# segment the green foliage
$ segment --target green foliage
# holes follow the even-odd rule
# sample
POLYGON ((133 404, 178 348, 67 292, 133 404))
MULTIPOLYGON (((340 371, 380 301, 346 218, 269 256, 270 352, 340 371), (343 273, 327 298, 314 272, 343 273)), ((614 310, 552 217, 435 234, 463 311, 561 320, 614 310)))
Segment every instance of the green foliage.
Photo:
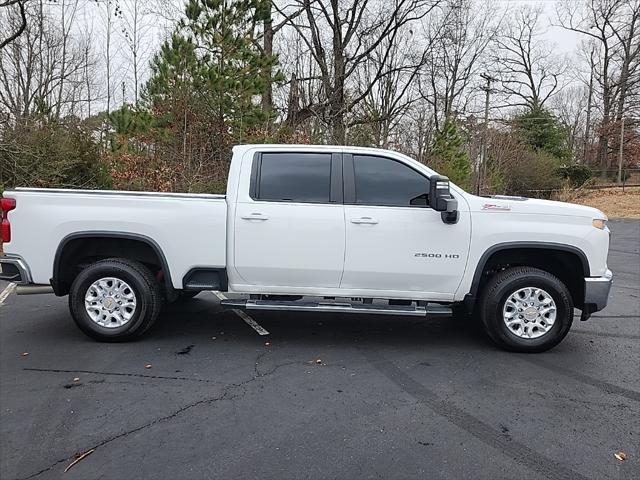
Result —
POLYGON ((139 136, 145 133, 155 124, 154 119, 150 112, 127 105, 123 105, 121 108, 110 113, 107 118, 110 129, 111 136, 110 141, 111 151, 114 152, 124 149, 128 151, 131 147, 131 141, 133 137, 139 136))
POLYGON ((568 144, 566 131, 554 115, 548 110, 542 107, 535 107, 519 115, 514 118, 514 122, 517 133, 523 136, 523 137, 535 152, 544 152, 557 158, 563 160, 569 160, 571 157, 571 151, 568 144))
MULTIPOLYGON (((269 84, 281 79, 281 74, 273 74, 278 58, 261 52, 259 27, 270 14, 271 3, 264 0, 187 0, 185 8, 185 17, 151 62, 151 77, 144 89, 143 104, 154 117, 147 130, 136 132, 137 141, 116 136, 120 143, 115 147, 120 149, 123 143, 129 147, 152 145, 145 153, 168 172, 175 172, 179 188, 189 191, 217 191, 223 188, 231 156, 231 145, 239 143, 268 142, 276 130, 272 124, 274 112, 264 110, 259 100, 269 84)), ((118 125, 113 128, 128 130, 130 122, 135 123, 135 111, 132 119, 128 111, 117 117, 118 125)), ((139 151, 124 158, 113 160, 132 166, 139 164, 136 158, 143 152, 139 151)), ((174 188, 174 183, 165 181, 166 174, 156 181, 165 188, 174 188)), ((125 152, 113 151, 120 155, 132 152, 130 147, 125 152)), ((127 175, 117 181, 131 182, 127 175)))
POLYGON ((128 105, 121 106, 121 108, 110 113, 108 118, 111 127, 116 135, 122 135, 133 136, 145 132, 153 125, 153 117, 148 111, 141 109, 137 109, 128 105))
POLYGON ((93 132, 84 128, 81 124, 70 119, 67 123, 52 122, 43 124, 34 121, 32 125, 24 125, 3 130, 0 140, 0 184, 7 188, 17 186, 60 187, 109 188, 111 183, 107 168, 101 159, 99 149, 93 137, 93 132))
POLYGON ((508 181, 507 177, 507 172, 503 171, 496 163, 490 161, 487 166, 484 178, 483 187, 482 191, 484 192, 499 193, 497 194, 504 193, 506 189, 508 181))
POLYGON ((511 164, 507 172, 508 176, 506 188, 506 193, 512 195, 521 195, 531 197, 538 197, 549 198, 553 190, 560 188, 562 181, 557 172, 560 166, 559 160, 546 152, 530 150, 524 150, 518 157, 517 161, 511 164))
POLYGON ((238 0, 231 2, 219 0, 189 0, 185 8, 186 18, 181 21, 176 31, 169 40, 162 45, 160 53, 152 60, 152 77, 147 85, 146 94, 153 107, 171 111, 177 102, 184 111, 186 99, 192 102, 188 107, 204 111, 217 121, 220 132, 228 132, 234 140, 242 140, 249 130, 270 118, 270 112, 264 112, 255 98, 264 92, 269 82, 277 80, 281 77, 272 73, 277 61, 276 56, 265 56, 258 48, 256 27, 269 12, 263 0, 238 0))
POLYGON ((593 171, 588 166, 579 164, 570 164, 568 165, 563 165, 559 167, 558 172, 561 177, 569 181, 570 186, 576 188, 583 185, 593 177, 593 171))
POLYGON ((151 106, 169 102, 178 99, 202 87, 198 73, 198 60, 195 50, 195 46, 192 39, 183 36, 176 32, 171 37, 161 45, 160 52, 154 56, 151 62, 152 75, 145 87, 143 97, 151 106))
POLYGON ((466 151, 463 144, 463 139, 459 133, 454 120, 448 118, 443 125, 441 131, 436 134, 431 152, 432 166, 438 173, 448 176, 451 181, 462 188, 469 189, 471 180, 471 165, 466 151))

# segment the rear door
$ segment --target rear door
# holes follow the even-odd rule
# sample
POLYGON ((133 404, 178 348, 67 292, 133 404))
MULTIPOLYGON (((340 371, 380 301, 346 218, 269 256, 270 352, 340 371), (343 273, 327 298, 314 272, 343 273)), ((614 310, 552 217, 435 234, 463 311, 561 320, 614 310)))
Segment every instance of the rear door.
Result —
POLYGON ((266 152, 257 154, 253 157, 249 195, 245 198, 239 198, 236 209, 234 261, 236 270, 244 282, 249 285, 283 287, 338 288, 342 274, 345 244, 344 208, 342 204, 342 165, 341 154, 328 152, 266 152))
MULTIPOLYGON (((428 207, 429 180, 422 173, 395 159, 382 156, 344 154, 346 242, 345 265, 341 287, 345 289, 363 289, 391 292, 415 292, 432 293, 434 298, 449 299, 455 292, 464 272, 470 239, 470 221, 467 212, 461 212, 458 224, 444 224, 439 213, 428 207)), ((464 202, 460 202, 460 208, 465 208, 464 202)))

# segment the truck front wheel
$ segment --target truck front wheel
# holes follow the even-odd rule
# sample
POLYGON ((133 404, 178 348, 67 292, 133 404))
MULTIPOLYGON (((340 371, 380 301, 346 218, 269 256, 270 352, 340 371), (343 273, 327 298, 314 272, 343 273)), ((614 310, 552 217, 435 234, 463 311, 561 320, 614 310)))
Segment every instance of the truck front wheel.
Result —
POLYGON ((140 336, 150 328, 157 318, 162 306, 162 295, 160 286, 149 269, 141 263, 125 259, 113 258, 96 262, 83 269, 75 279, 69 292, 69 305, 71 314, 76 324, 85 334, 99 341, 112 342, 128 341, 140 336))
POLYGON ((549 350, 562 341, 570 329, 573 319, 573 305, 571 296, 566 286, 556 277, 548 272, 533 267, 514 267, 503 270, 491 277, 481 296, 479 309, 484 329, 492 340, 501 347, 511 351, 531 353, 549 350))

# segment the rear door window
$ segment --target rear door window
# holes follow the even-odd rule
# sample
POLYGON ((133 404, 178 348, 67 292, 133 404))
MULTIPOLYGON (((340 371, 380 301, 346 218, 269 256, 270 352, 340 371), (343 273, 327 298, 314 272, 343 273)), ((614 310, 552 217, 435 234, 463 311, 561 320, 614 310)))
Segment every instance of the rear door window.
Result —
POLYGON ((329 203, 331 194, 331 180, 332 158, 331 153, 263 153, 261 159, 257 174, 257 184, 254 199, 272 201, 282 201, 312 203, 329 203))

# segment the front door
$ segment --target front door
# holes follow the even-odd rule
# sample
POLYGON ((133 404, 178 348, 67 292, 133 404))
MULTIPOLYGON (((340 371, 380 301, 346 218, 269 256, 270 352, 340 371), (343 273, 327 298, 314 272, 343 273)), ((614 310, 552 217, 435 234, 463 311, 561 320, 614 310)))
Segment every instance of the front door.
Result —
MULTIPOLYGON (((367 155, 345 155, 345 210, 346 232, 346 250, 344 272, 340 288, 389 291, 389 296, 403 292, 433 293, 436 298, 449 299, 455 292, 464 273, 470 239, 470 219, 467 211, 460 211, 460 219, 457 224, 443 224, 440 213, 433 210, 428 206, 429 181, 424 175, 406 164, 387 157, 367 155)), ((462 210, 467 207, 460 202, 462 210)))
POLYGON ((342 274, 345 244, 344 208, 342 204, 342 163, 340 154, 324 153, 302 153, 270 152, 257 155, 253 160, 250 197, 237 203, 235 223, 235 268, 245 284, 259 286, 307 288, 338 288, 342 274))

